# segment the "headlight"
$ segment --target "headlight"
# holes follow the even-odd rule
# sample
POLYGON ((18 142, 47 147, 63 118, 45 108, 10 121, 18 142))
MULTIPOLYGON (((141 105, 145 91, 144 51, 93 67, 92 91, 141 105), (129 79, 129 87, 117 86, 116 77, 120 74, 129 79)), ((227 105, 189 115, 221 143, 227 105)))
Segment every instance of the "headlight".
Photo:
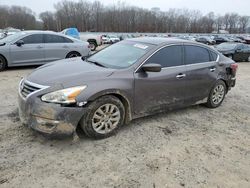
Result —
POLYGON ((42 101, 52 103, 67 104, 71 104, 76 102, 76 98, 80 93, 80 92, 84 90, 87 86, 77 86, 79 87, 74 87, 61 90, 60 90, 43 95, 41 98, 42 101))

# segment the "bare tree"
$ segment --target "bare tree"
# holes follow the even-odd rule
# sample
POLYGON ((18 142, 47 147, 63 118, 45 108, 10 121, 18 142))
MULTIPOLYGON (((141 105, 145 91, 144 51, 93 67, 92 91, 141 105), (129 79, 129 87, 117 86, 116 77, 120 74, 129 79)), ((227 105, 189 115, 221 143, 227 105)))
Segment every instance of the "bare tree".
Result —
MULTIPOLYGON (((76 27, 80 31, 91 31, 114 32, 165 32, 169 33, 173 32, 184 33, 209 33, 223 29, 227 30, 231 33, 245 33, 249 24, 249 16, 240 16, 235 13, 228 13, 224 15, 215 15, 212 11, 204 16, 199 10, 177 9, 170 9, 164 12, 156 9, 150 10, 128 5, 126 3, 119 1, 113 5, 105 6, 98 0, 93 1, 87 0, 71 1, 73 0, 62 0, 54 5, 55 9, 55 12, 49 12, 47 11, 40 14, 39 17, 42 21, 43 29, 59 31, 69 27, 76 27)), ((22 29, 35 29, 41 27, 41 23, 35 19, 35 14, 29 9, 25 7, 14 6, 10 7, 6 6, 0 6, 0 27, 3 28, 10 26, 22 29)))

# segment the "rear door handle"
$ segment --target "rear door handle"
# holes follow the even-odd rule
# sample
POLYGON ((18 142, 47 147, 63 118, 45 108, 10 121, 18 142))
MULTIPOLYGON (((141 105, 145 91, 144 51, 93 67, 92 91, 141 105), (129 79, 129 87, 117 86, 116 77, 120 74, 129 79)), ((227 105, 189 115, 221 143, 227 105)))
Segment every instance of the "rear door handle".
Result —
POLYGON ((177 75, 176 78, 179 79, 186 77, 186 74, 181 73, 177 75))
POLYGON ((36 47, 39 49, 43 48, 43 47, 39 45, 39 46, 36 47))
POLYGON ((217 68, 210 68, 210 72, 214 72, 216 69, 217 68))
POLYGON ((70 48, 66 45, 64 45, 63 48, 70 48))

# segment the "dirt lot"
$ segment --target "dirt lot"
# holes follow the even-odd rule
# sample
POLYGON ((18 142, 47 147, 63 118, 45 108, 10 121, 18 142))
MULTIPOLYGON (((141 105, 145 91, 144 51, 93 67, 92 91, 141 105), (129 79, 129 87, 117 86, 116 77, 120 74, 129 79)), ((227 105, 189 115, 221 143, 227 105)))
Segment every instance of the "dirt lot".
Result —
POLYGON ((49 140, 24 126, 19 122, 17 114, 17 88, 20 78, 33 70, 33 68, 25 68, 11 69, 0 73, 0 85, 1 91, 0 102, 0 187, 61 187, 99 187, 103 188, 108 187, 137 187, 150 188, 177 187, 215 187, 220 188, 227 187, 250 187, 250 63, 240 63, 238 76, 237 85, 227 96, 222 106, 216 109, 208 109, 202 106, 195 106, 185 109, 136 120, 121 129, 118 134, 108 139, 95 141, 87 138, 81 133, 79 142, 75 143, 70 138, 63 140, 49 140))

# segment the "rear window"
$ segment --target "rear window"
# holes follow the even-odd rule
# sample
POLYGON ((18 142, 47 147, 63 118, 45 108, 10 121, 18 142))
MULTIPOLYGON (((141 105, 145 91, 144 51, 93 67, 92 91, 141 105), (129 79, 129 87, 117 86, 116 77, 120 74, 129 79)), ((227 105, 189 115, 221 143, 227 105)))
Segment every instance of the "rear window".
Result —
POLYGON ((211 61, 216 61, 218 57, 218 54, 214 53, 216 52, 210 51, 211 57, 211 61))
POLYGON ((202 47, 196 46, 188 45, 184 47, 185 49, 185 63, 188 64, 194 64, 208 62, 210 61, 210 56, 208 50, 202 47))
POLYGON ((73 41, 65 37, 56 35, 48 34, 46 34, 45 37, 45 43, 70 43, 73 41))

